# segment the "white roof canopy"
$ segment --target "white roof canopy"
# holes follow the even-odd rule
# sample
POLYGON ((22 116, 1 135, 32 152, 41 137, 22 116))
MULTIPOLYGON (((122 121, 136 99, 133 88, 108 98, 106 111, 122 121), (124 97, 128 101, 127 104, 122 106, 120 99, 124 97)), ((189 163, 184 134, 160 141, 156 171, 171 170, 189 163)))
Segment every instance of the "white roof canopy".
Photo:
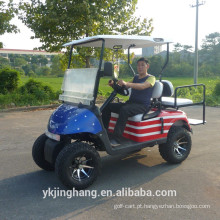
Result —
POLYGON ((63 46, 79 45, 83 47, 101 47, 102 45, 101 41, 97 41, 103 39, 105 40, 105 48, 109 48, 113 49, 114 46, 119 46, 123 49, 127 49, 131 45, 136 45, 132 48, 138 48, 151 47, 161 45, 168 43, 171 43, 171 41, 164 40, 163 38, 155 38, 147 36, 124 35, 123 35, 97 35, 97 36, 82 38, 84 39, 75 40, 65 44, 63 46))

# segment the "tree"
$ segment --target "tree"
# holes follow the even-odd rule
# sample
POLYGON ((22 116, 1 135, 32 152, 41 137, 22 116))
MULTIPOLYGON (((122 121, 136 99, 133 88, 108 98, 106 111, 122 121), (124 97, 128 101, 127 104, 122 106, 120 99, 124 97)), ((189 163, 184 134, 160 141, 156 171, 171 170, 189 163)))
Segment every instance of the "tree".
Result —
POLYGON ((43 55, 39 55, 38 58, 39 62, 41 66, 46 66, 47 63, 48 65, 48 61, 47 58, 43 55))
MULTIPOLYGON (((23 13, 20 14, 20 19, 36 34, 31 38, 40 38, 42 45, 40 48, 48 51, 58 51, 62 48, 62 44, 66 42, 88 36, 93 36, 99 34, 129 34, 150 35, 153 29, 152 24, 152 19, 148 20, 146 17, 143 21, 138 17, 134 16, 135 8, 138 0, 75 0, 71 1, 67 0, 47 0, 43 1, 31 0, 30 1, 22 4, 20 4, 20 8, 23 13)), ((84 62, 89 66, 89 60, 91 55, 94 54, 94 50, 84 50, 82 52, 84 58, 84 62)))
POLYGON ((206 50, 211 49, 213 49, 216 45, 220 43, 220 33, 216 32, 212 33, 206 36, 206 37, 203 41, 203 42, 202 48, 204 49, 208 49, 206 50))
POLYGON ((20 73, 17 71, 9 68, 5 68, 0 70, 0 93, 5 94, 8 92, 11 92, 15 90, 18 86, 18 85, 20 78, 20 73))
POLYGON ((35 77, 37 75, 33 72, 35 71, 29 70, 31 71, 28 71, 26 75, 29 77, 35 77))
POLYGON ((30 64, 36 64, 40 66, 46 66, 44 65, 48 64, 48 62, 47 58, 43 55, 33 55, 31 58, 30 62, 32 63, 30 64))
POLYGON ((31 61, 31 55, 25 54, 24 53, 23 57, 29 64, 31 61))
POLYGON ((33 55, 31 58, 31 64, 37 64, 35 65, 39 64, 38 56, 37 55, 33 55))
POLYGON ((220 33, 216 32, 215 32, 205 36, 207 37, 203 40, 202 49, 200 52, 201 59, 203 63, 206 63, 213 66, 214 70, 215 68, 214 72, 219 71, 217 68, 216 70, 216 68, 220 62, 220 33))
POLYGON ((51 71, 51 75, 62 76, 63 76, 64 72, 61 67, 61 62, 60 62, 62 58, 62 55, 57 55, 53 57, 52 60, 51 71))
POLYGON ((192 48, 194 48, 190 45, 183 45, 183 48, 184 52, 192 52, 192 48))
POLYGON ((42 76, 46 76, 50 75, 51 71, 51 68, 50 68, 46 66, 43 66, 36 69, 36 74, 42 76))
POLYGON ((32 71, 31 65, 29 64, 25 64, 27 65, 22 66, 23 71, 24 69, 25 75, 28 75, 29 72, 32 71))
POLYGON ((192 64, 193 61, 192 56, 192 51, 193 47, 190 45, 183 45, 183 55, 184 61, 188 62, 188 63, 192 64))
POLYGON ((36 70, 38 67, 38 65, 34 63, 32 65, 31 63, 31 68, 33 72, 36 72, 36 70))
MULTIPOLYGON (((4 1, 0 1, 0 35, 2 35, 7 32, 7 33, 11 33, 13 32, 17 33, 18 31, 17 27, 15 25, 11 24, 10 23, 11 19, 14 17, 17 12, 17 10, 14 5, 12 0, 9 0, 8 4, 7 5, 4 1)), ((3 44, 1 41, 0 43, 0 48, 4 47, 3 46, 3 44)))
POLYGON ((22 57, 18 57, 14 59, 14 66, 17 67, 21 67, 27 64, 27 61, 22 57))
POLYGON ((13 66, 15 58, 16 58, 15 54, 8 54, 8 57, 11 64, 13 66))
POLYGON ((180 52, 181 51, 183 46, 179 43, 176 43, 174 46, 174 52, 180 52))
POLYGON ((174 46, 174 48, 172 56, 169 58, 171 58, 170 61, 176 63, 178 63, 179 65, 181 58, 180 60, 181 56, 180 52, 182 49, 182 45, 180 43, 176 43, 174 46))
POLYGON ((8 59, 4 58, 5 57, 0 56, 0 69, 4 68, 5 66, 9 66, 9 62, 8 59))
POLYGON ((153 75, 157 77, 157 75, 158 77, 160 73, 163 65, 164 64, 164 60, 163 60, 162 56, 158 55, 154 55, 156 56, 152 56, 148 58, 150 65, 150 67, 148 73, 153 75))

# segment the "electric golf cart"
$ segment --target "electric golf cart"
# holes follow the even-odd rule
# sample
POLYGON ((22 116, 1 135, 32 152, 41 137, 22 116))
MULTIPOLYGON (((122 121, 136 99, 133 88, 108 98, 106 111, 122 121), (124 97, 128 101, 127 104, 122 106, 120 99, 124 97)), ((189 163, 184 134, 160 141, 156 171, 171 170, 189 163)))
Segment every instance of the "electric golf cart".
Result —
POLYGON ((162 80, 162 73, 168 63, 169 57, 169 42, 161 38, 155 38, 144 36, 99 35, 69 42, 63 46, 71 46, 68 68, 65 74, 62 86, 63 93, 58 98, 63 102, 52 114, 49 120, 47 129, 45 133, 38 137, 33 146, 32 153, 35 163, 41 168, 49 171, 54 169, 58 177, 65 186, 69 188, 84 189, 93 183, 100 172, 101 166, 101 160, 98 151, 105 151, 111 155, 123 154, 136 151, 146 147, 152 147, 159 144, 159 151, 163 159, 170 163, 179 163, 185 160, 189 155, 191 148, 191 124, 205 124, 205 86, 202 84, 178 87, 174 90, 172 83, 166 80, 162 80), (144 114, 140 114, 129 118, 126 125, 123 136, 123 140, 119 146, 115 147, 111 145, 110 140, 118 115, 112 112, 108 130, 104 128, 101 115, 103 110, 110 102, 115 101, 117 94, 125 95, 129 95, 129 91, 125 88, 120 87, 117 83, 116 76, 114 77, 114 68, 112 62, 103 62, 104 49, 109 48, 114 50, 123 49, 127 49, 128 53, 128 64, 133 71, 129 60, 131 48, 136 48, 151 47, 165 44, 167 47, 167 56, 166 61, 161 71, 159 79, 156 81, 153 92, 150 111, 144 114), (100 48, 100 56, 98 68, 70 69, 71 59, 74 47, 85 47, 100 48), (100 108, 96 105, 96 101, 100 79, 102 76, 109 76, 114 78, 114 82, 113 90, 110 96, 100 108), (194 104, 191 100, 177 97, 177 91, 186 87, 202 87, 203 91, 203 101, 194 104), (194 105, 203 105, 203 120, 188 119, 185 113, 179 109, 179 108, 194 105))

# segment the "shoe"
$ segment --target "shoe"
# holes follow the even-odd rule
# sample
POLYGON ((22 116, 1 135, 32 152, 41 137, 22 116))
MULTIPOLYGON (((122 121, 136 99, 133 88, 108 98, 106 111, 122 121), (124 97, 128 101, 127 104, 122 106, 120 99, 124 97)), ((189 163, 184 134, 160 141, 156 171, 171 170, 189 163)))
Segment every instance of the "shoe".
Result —
POLYGON ((117 140, 113 139, 110 139, 111 146, 116 147, 120 145, 120 144, 117 140))

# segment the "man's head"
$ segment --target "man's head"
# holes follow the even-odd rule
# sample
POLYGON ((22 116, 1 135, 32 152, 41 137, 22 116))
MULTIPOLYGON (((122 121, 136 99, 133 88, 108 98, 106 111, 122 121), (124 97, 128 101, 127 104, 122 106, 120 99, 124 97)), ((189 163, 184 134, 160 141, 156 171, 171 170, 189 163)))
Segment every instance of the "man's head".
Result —
POLYGON ((138 58, 137 65, 137 70, 140 75, 142 75, 146 74, 148 69, 149 69, 149 64, 148 60, 143 57, 142 56, 139 60, 138 58))

